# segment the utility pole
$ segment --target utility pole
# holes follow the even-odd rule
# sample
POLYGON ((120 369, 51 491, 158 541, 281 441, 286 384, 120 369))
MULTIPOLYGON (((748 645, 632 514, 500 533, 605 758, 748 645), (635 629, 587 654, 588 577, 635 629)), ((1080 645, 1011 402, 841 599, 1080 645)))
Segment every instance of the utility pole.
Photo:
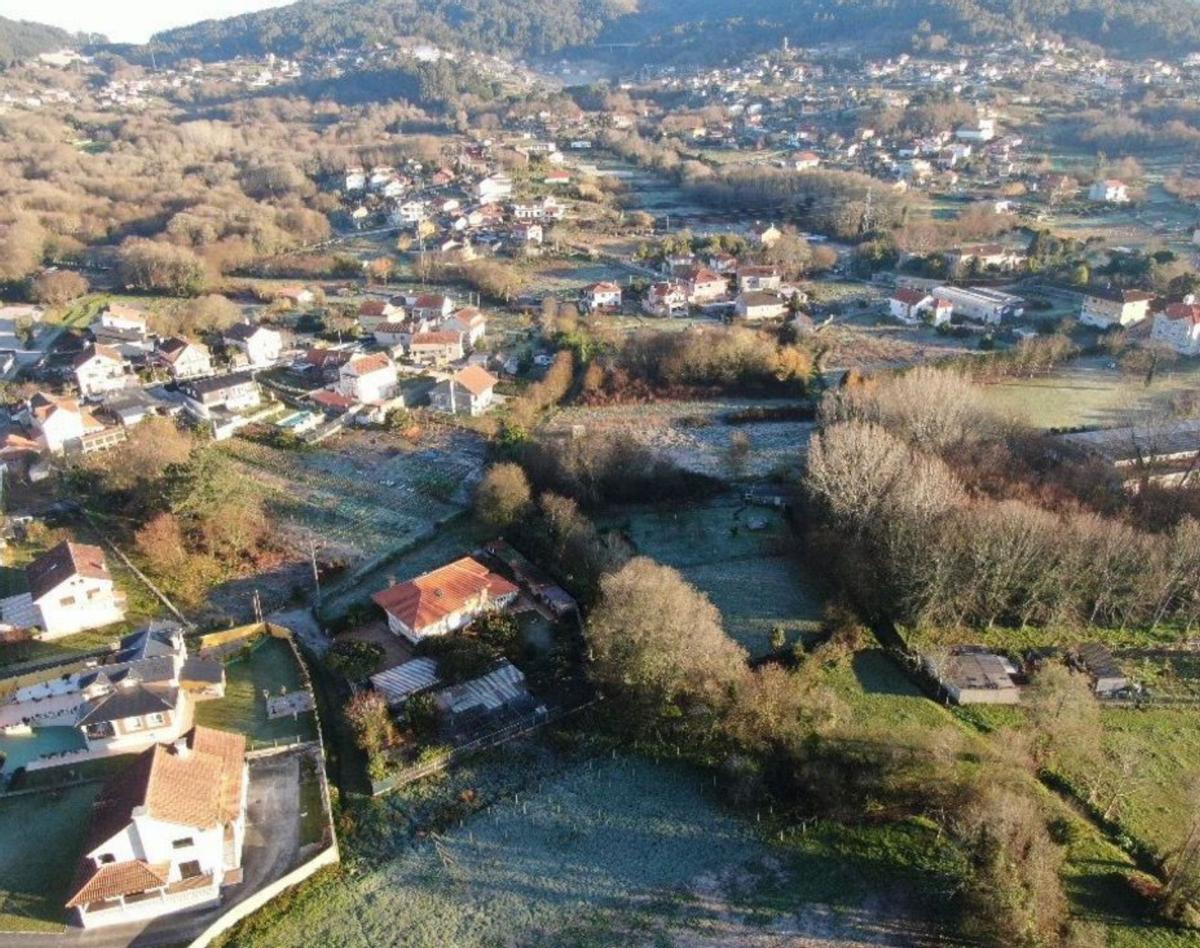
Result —
POLYGON ((321 592, 318 567, 315 549, 315 542, 310 536, 310 553, 311 565, 314 583, 316 604, 319 608, 321 604, 321 592))
POLYGON ((873 228, 873 194, 874 188, 870 187, 867 194, 862 222, 861 234, 865 234, 873 228))

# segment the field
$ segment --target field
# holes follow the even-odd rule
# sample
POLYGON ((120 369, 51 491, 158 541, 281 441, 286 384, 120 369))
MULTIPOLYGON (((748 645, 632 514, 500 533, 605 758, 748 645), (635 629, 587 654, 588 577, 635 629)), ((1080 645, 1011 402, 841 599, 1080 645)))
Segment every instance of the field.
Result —
POLYGON ((719 401, 669 402, 601 407, 570 407, 557 412, 547 425, 551 431, 568 431, 581 425, 587 432, 621 432, 683 468, 714 477, 763 477, 775 474, 790 474, 797 470, 814 426, 806 421, 771 421, 732 425, 724 419, 729 413, 750 408, 788 407, 798 403, 784 400, 730 399, 719 401), (729 449, 734 432, 741 432, 750 439, 751 451, 744 467, 730 465, 729 449))
MULTIPOLYGON (((929 931, 910 909, 923 883, 930 902, 946 895, 945 854, 928 832, 915 827, 855 832, 820 825, 786 843, 768 842, 753 821, 735 817, 708 797, 703 780, 690 771, 635 759, 606 758, 578 763, 525 791, 517 790, 460 823, 398 845, 393 857, 350 875, 277 913, 269 930, 237 933, 237 945, 356 945, 460 946, 492 944, 608 945, 627 940, 641 944, 750 945, 766 930, 787 938, 824 937, 836 940, 885 935, 918 945, 929 931), (898 866, 891 860, 899 850, 912 855, 915 861, 898 866)), ((417 799, 390 803, 391 807, 421 808, 417 799)), ((454 786, 424 791, 451 799, 454 786)))
POLYGON ((816 632, 822 618, 823 596, 795 556, 790 530, 779 511, 725 502, 673 511, 638 510, 616 515, 604 524, 621 531, 637 553, 674 567, 709 597, 722 613, 728 633, 756 656, 769 652, 772 628, 783 627, 791 640, 816 632))
POLYGON ((246 734, 251 747, 276 741, 313 740, 317 734, 312 712, 293 717, 267 718, 265 694, 278 695, 283 691, 294 692, 304 687, 292 651, 285 642, 265 635, 253 643, 248 656, 236 655, 226 663, 226 693, 224 698, 196 703, 195 722, 200 725, 246 734))
POLYGON ((1040 428, 1065 428, 1081 426, 1114 427, 1130 424, 1166 412, 1173 396, 1194 390, 1200 381, 1200 361, 1185 361, 1163 373, 1148 388, 1141 381, 1122 374, 1107 357, 1089 357, 1079 359, 1046 375, 1030 379, 1013 380, 985 386, 986 399, 994 408, 1040 428))
POLYGON ((61 931, 64 918, 63 908, 83 843, 83 832, 101 784, 95 782, 63 789, 0 800, 0 836, 5 842, 0 848, 0 931, 61 931))
POLYGON ((459 511, 483 465, 484 446, 479 438, 457 429, 430 429, 416 447, 393 433, 346 432, 310 451, 279 450, 241 439, 232 439, 225 448, 268 492, 270 505, 297 552, 307 557, 310 538, 326 556, 355 561, 401 547, 434 525, 459 511))

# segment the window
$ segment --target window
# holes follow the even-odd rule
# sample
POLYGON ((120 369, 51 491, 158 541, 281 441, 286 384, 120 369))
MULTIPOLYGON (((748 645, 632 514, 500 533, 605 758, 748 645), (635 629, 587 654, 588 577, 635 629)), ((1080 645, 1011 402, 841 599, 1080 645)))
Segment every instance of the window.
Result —
POLYGON ((149 715, 147 720, 150 726, 160 726, 166 722, 166 716, 162 713, 157 712, 149 715))
POLYGON ((116 860, 115 855, 108 853, 97 855, 96 860, 101 865, 114 863, 116 860))
POLYGON ((181 879, 189 879, 203 874, 198 860, 191 860, 180 864, 180 873, 181 879))
POLYGON ((126 732, 141 730, 144 726, 141 718, 137 717, 133 717, 126 719, 123 723, 123 728, 126 732))
POLYGON ((74 596, 70 596, 60 599, 60 605, 64 607, 69 607, 74 605, 76 600, 74 596))
POLYGON ((172 842, 173 849, 183 849, 192 847, 194 844, 194 839, 191 837, 184 837, 186 838, 177 839, 172 842))

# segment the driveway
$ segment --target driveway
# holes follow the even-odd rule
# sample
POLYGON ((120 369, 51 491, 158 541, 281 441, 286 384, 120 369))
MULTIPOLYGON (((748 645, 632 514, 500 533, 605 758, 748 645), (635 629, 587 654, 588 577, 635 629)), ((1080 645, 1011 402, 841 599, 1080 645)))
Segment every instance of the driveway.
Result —
POLYGON ((243 853, 243 882, 224 889, 222 904, 218 907, 170 916, 148 922, 88 930, 73 927, 56 934, 0 934, 0 948, 124 948, 128 946, 161 946, 187 944, 224 912, 268 883, 285 875, 299 860, 299 838, 300 754, 289 753, 251 761, 246 838, 243 853))

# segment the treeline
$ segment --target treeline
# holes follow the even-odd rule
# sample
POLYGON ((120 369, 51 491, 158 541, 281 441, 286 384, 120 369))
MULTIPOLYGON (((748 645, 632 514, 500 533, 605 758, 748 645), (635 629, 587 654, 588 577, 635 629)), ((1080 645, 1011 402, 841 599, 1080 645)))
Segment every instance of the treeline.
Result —
POLYGON ((42 24, 0 17, 0 66, 7 66, 31 58, 40 54, 75 45, 79 38, 60 28, 42 24))
POLYGON ((1173 507, 1174 518, 1139 505, 1156 504, 1155 497, 1129 500, 1106 464, 1080 457, 993 415, 982 406, 978 390, 956 375, 923 368, 908 374, 848 387, 827 397, 822 409, 822 430, 810 447, 805 487, 820 525, 812 537, 843 584, 872 613, 924 628, 1021 626, 1144 628, 1167 625, 1184 630, 1200 624, 1200 600, 1193 581, 1200 564, 1200 526, 1184 504, 1173 507), (1162 528, 1153 534, 1140 525, 1148 521, 1162 528))

